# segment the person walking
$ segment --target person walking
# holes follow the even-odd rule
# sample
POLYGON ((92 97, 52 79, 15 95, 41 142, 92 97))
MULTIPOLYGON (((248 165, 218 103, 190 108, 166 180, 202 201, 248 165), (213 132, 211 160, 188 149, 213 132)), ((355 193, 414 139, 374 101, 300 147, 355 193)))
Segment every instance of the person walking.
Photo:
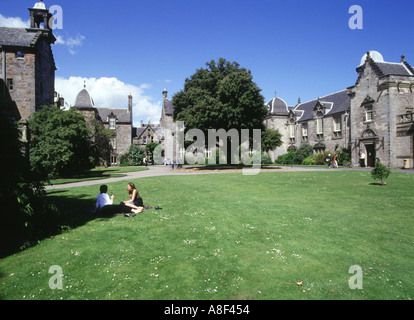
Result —
POLYGON ((331 158, 331 154, 328 154, 327 159, 326 157, 326 161, 328 164, 328 168, 332 167, 331 166, 332 159, 331 158))

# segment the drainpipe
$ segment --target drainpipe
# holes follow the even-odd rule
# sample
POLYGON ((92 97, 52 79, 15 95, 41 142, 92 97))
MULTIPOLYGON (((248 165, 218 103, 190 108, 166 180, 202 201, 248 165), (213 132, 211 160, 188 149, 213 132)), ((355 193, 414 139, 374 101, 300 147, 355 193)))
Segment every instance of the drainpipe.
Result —
POLYGON ((347 111, 345 113, 345 146, 347 149, 349 145, 348 136, 348 129, 349 115, 347 111))
POLYGON ((3 96, 5 101, 6 97, 6 53, 4 48, 0 48, 2 49, 2 72, 3 86, 2 91, 3 89, 3 96))

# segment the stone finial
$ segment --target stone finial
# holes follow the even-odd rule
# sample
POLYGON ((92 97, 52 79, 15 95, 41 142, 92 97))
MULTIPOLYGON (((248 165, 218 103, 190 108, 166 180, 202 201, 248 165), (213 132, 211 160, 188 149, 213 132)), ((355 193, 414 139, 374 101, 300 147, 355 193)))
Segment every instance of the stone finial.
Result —
POLYGON ((401 55, 401 62, 405 62, 405 55, 401 55))

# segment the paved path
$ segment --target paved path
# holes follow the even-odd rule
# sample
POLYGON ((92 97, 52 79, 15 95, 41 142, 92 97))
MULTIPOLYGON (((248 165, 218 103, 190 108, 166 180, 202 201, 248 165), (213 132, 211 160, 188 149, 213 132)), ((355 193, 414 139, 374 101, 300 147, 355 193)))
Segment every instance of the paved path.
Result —
MULTIPOLYGON (((113 182, 117 182, 126 180, 133 181, 134 179, 150 177, 174 175, 190 175, 228 173, 234 173, 238 172, 242 173, 241 169, 222 169, 204 170, 187 168, 179 170, 173 170, 167 166, 148 166, 149 170, 121 173, 125 176, 98 180, 93 180, 50 186, 46 186, 46 190, 64 189, 85 186, 96 185, 104 183, 107 184, 113 182)), ((256 174, 262 172, 284 172, 307 171, 363 171, 371 172, 372 168, 340 168, 336 169, 324 167, 279 166, 274 166, 261 169, 246 169, 245 173, 256 174)), ((414 170, 391 170, 394 172, 401 172, 410 174, 414 174, 414 170)))

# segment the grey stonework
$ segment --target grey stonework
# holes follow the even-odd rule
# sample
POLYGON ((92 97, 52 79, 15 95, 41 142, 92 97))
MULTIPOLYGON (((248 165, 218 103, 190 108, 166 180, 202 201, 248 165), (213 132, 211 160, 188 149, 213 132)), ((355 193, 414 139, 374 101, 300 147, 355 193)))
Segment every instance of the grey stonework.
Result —
POLYGON ((80 113, 85 116, 87 123, 90 123, 94 119, 101 121, 104 127, 109 130, 113 130, 115 133, 115 137, 111 140, 112 149, 108 159, 105 159, 109 165, 120 165, 120 156, 126 153, 132 144, 133 138, 133 115, 132 113, 133 99, 131 95, 128 96, 128 108, 102 108, 96 107, 91 96, 86 88, 83 88, 78 94, 76 100, 75 105, 71 107, 80 113))
POLYGON ((0 66, 1 70, 0 75, 0 110, 8 117, 16 121, 27 121, 31 114, 38 110, 45 105, 54 105, 54 91, 55 71, 56 69, 51 46, 56 40, 47 23, 43 28, 39 27, 38 20, 42 20, 50 18, 50 14, 48 10, 33 8, 29 8, 30 14, 32 18, 30 28, 16 28, 0 27, 0 66))
MULTIPOLYGON (((372 166, 378 160, 390 167, 400 168, 402 167, 413 168, 414 164, 414 70, 405 60, 404 55, 399 63, 384 62, 381 55, 376 52, 369 52, 364 58, 361 65, 356 69, 358 77, 355 85, 336 93, 304 103, 299 102, 296 106, 291 107, 284 105, 277 114, 271 107, 265 123, 268 128, 277 129, 283 134, 284 145, 270 155, 274 158, 292 149, 297 149, 303 143, 307 143, 314 147, 315 152, 328 151, 334 152, 343 148, 350 148, 352 153, 352 162, 354 166, 359 166, 359 154, 362 150, 367 156, 365 165, 372 166), (323 123, 322 131, 317 129, 318 117, 323 123), (307 135, 303 134, 303 127, 307 128, 307 135), (291 125, 294 134, 291 136, 291 125), (281 113, 283 109, 288 112, 281 113)), ((279 99, 278 104, 282 105, 279 98, 275 98, 268 102, 268 106, 275 105, 275 99, 279 99)))

